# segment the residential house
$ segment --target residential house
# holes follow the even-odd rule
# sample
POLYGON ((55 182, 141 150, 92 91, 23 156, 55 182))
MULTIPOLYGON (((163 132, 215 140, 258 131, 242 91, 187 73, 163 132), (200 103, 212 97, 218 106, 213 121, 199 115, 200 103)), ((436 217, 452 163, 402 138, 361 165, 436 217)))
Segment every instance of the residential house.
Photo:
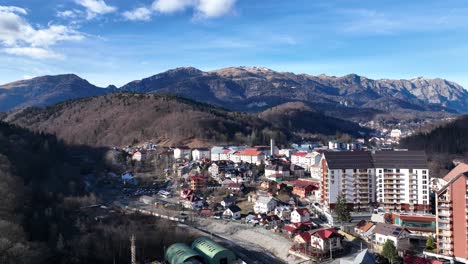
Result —
POLYGON ((243 183, 237 182, 238 183, 233 182, 229 184, 228 183, 227 188, 232 191, 237 192, 243 191, 245 187, 243 183))
POLYGON ((303 178, 305 175, 305 169, 302 167, 298 165, 292 164, 290 164, 290 172, 291 176, 293 176, 297 178, 303 178))
POLYGON ((132 156, 132 160, 139 161, 141 162, 142 161, 146 159, 146 153, 142 151, 138 151, 134 152, 132 156))
POLYGON ((225 147, 217 146, 215 146, 211 148, 210 153, 210 157, 211 161, 218 161, 222 160, 220 156, 223 151, 224 153, 225 147))
POLYGON ((182 206, 185 208, 194 210, 203 206, 203 200, 201 199, 197 196, 193 194, 192 194, 188 196, 182 201, 182 206))
POLYGON ((191 149, 187 147, 178 147, 174 148, 174 159, 185 159, 189 160, 191 155, 191 149))
POLYGON ((366 241, 370 241, 373 235, 373 232, 372 232, 375 227, 375 224, 372 222, 370 221, 362 220, 355 226, 354 231, 358 236, 366 240, 366 241))
POLYGON ((206 188, 207 184, 207 178, 201 175, 194 175, 190 177, 190 185, 192 190, 197 191, 195 190, 200 190, 206 188))
POLYGON ((241 210, 238 206, 234 205, 230 205, 223 213, 223 216, 224 218, 239 219, 241 218, 241 210))
POLYGON ((197 160, 210 159, 211 157, 211 153, 210 149, 206 148, 197 148, 193 150, 191 154, 192 154, 192 158, 193 160, 197 160))
POLYGON ((384 245, 387 240, 393 241, 394 245, 398 249, 409 244, 410 232, 405 228, 390 224, 382 223, 377 223, 373 231, 375 237, 374 240, 375 244, 384 245))
POLYGON ((277 204, 276 200, 272 197, 266 196, 262 196, 258 197, 254 205, 254 211, 256 214, 261 213, 268 213, 276 208, 277 204))
POLYGON ((291 223, 310 223, 310 211, 306 208, 295 208, 291 213, 291 223))
POLYGON ((314 192, 318 190, 318 183, 312 181, 302 180, 297 180, 293 182, 293 189, 292 194, 299 196, 301 198, 305 198, 309 196, 314 194, 314 192))
POLYGON ((332 251, 338 250, 342 250, 343 246, 342 242, 343 236, 338 233, 335 229, 331 228, 324 228, 315 231, 311 233, 311 244, 312 248, 316 249, 322 252, 329 252, 331 248, 332 251))
POLYGON ((280 154, 278 155, 283 155, 288 158, 291 158, 292 153, 296 152, 295 151, 294 149, 280 149, 278 153, 280 154))
POLYGON ((229 197, 224 198, 222 202, 221 200, 221 205, 225 208, 235 204, 237 200, 237 198, 233 196, 229 196, 229 197))
POLYGON ((289 165, 285 164, 271 164, 273 165, 269 165, 265 166, 265 177, 267 177, 267 178, 272 175, 278 175, 282 178, 289 178, 290 176, 290 174, 289 165))
POLYGON ((237 151, 232 155, 231 156, 231 160, 236 163, 245 162, 247 163, 260 165, 265 159, 265 154, 261 151, 255 148, 247 148, 249 149, 245 149, 237 151))
POLYGON ((274 210, 274 214, 278 216, 281 220, 290 220, 291 214, 291 210, 289 206, 280 205, 282 206, 277 206, 274 210))

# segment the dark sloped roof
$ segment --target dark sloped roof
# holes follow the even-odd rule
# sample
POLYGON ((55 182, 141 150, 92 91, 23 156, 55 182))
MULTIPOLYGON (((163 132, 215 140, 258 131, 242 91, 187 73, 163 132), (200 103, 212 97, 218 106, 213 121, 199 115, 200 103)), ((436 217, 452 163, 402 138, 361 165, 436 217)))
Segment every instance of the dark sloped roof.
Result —
POLYGON ((428 168, 427 163, 427 159, 426 155, 424 151, 378 151, 372 155, 375 168, 403 168, 424 169, 428 168))
POLYGON ((238 206, 234 205, 232 205, 227 208, 233 213, 240 212, 241 210, 238 206))
POLYGON ((403 231, 407 230, 406 228, 390 224, 382 223, 377 223, 375 228, 373 232, 377 234, 381 234, 381 235, 397 237, 398 238, 403 231))
POLYGON ((324 153, 329 169, 360 169, 373 168, 371 153, 366 151, 355 151, 351 152, 326 152, 324 153))

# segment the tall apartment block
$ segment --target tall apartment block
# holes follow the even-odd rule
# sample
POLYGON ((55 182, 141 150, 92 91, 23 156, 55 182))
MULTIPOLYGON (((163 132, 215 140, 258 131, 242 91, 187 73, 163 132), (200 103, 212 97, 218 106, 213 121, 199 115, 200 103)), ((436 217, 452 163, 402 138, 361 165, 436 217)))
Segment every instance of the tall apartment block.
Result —
POLYGON ((356 209, 360 208, 364 208, 375 202, 375 193, 374 172, 371 153, 364 151, 359 151, 355 152, 325 152, 321 160, 322 172, 322 202, 333 210, 339 194, 344 194, 349 206, 356 209))
POLYGON ((387 210, 393 210, 429 212, 430 208, 429 202, 430 190, 430 185, 429 170, 427 164, 427 157, 423 151, 379 151, 372 154, 377 183, 376 187, 377 201, 379 205, 387 210))
POLYGON ((355 151, 353 152, 325 152, 321 161, 322 171, 322 202, 333 210, 339 194, 344 194, 349 207, 358 208, 364 208, 370 205, 376 205, 384 207, 388 210, 419 211, 429 211, 429 195, 430 177, 425 153, 420 151, 379 151, 374 153, 365 151, 355 151))
POLYGON ((436 219, 437 225, 436 229, 437 239, 437 253, 447 258, 468 264, 468 165, 462 163, 447 174, 444 178, 447 183, 443 188, 439 190, 436 196, 436 219))

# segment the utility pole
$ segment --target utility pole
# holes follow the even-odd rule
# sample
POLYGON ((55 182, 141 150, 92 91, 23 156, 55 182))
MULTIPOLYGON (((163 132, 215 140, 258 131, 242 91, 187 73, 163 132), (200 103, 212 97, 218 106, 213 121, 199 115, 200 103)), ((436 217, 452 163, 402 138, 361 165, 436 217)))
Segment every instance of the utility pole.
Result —
POLYGON ((136 258, 135 241, 135 237, 133 233, 130 240, 131 242, 131 264, 136 264, 136 258))
POLYGON ((331 239, 329 239, 329 243, 330 253, 330 259, 333 259, 332 254, 332 248, 331 239))

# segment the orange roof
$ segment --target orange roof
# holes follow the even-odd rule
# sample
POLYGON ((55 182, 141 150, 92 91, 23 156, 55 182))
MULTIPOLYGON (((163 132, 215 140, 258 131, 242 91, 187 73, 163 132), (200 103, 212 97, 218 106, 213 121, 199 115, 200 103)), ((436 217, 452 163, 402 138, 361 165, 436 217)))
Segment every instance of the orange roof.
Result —
POLYGON ((296 236, 300 236, 305 242, 310 242, 311 238, 311 233, 309 232, 303 232, 299 234, 296 236))
POLYGON ((366 224, 358 227, 357 228, 365 232, 366 232, 375 225, 374 224, 373 222, 367 222, 366 224))
POLYGON ((235 155, 242 156, 258 156, 263 154, 263 153, 255 148, 248 148, 250 149, 241 150, 235 153, 235 155))
POLYGON ((461 163, 452 170, 443 178, 445 181, 449 182, 456 177, 461 174, 468 172, 468 164, 461 163))

